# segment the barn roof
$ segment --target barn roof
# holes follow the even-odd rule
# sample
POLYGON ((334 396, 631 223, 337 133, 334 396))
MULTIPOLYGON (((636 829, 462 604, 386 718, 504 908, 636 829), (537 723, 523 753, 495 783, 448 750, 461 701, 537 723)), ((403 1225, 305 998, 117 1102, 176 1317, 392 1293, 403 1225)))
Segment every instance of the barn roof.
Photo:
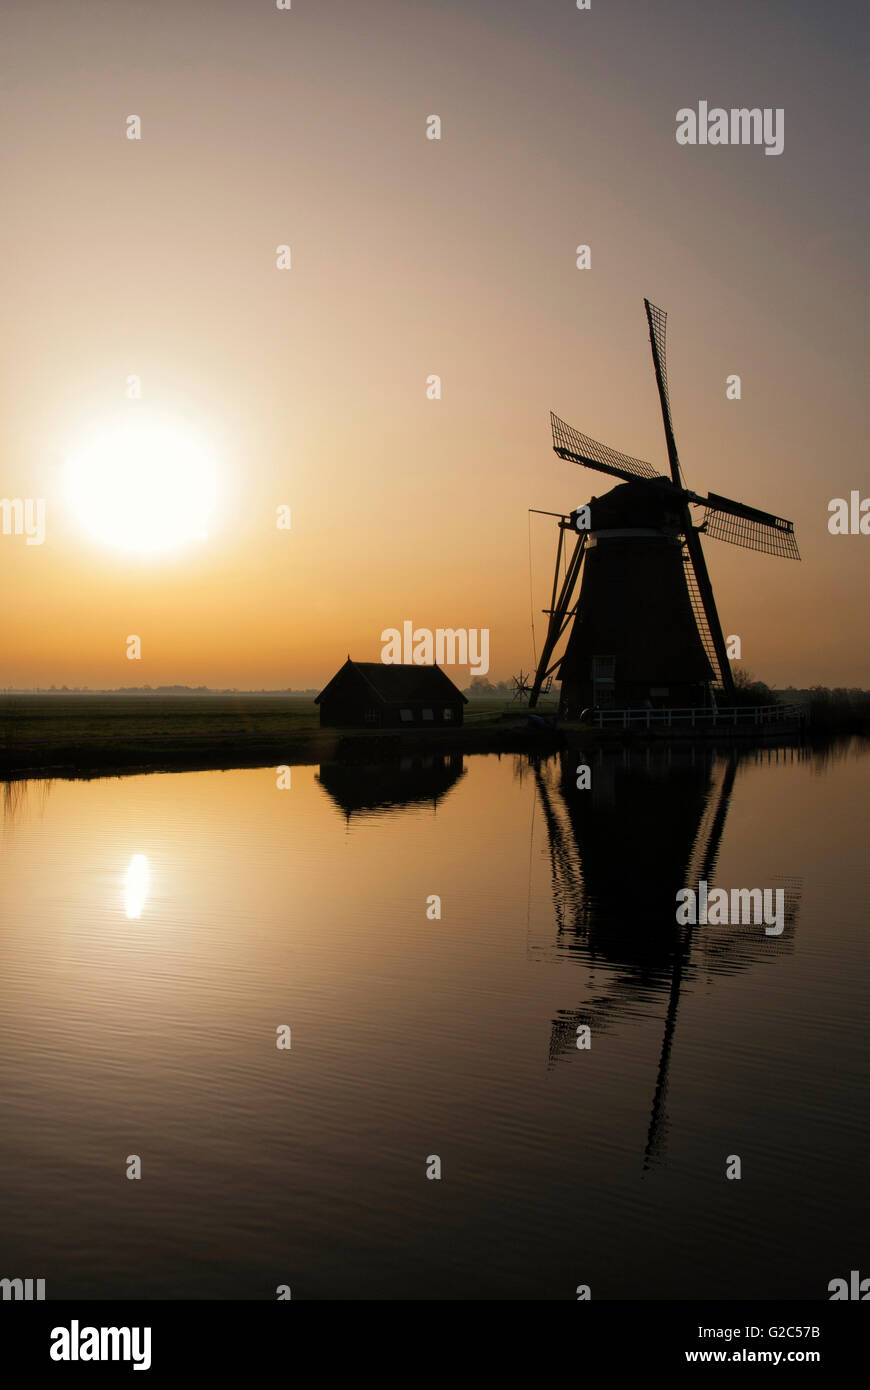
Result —
POLYGON ((356 672, 370 688, 380 703, 392 704, 430 699, 434 701, 461 699, 465 704, 468 700, 438 665, 388 664, 377 662, 365 663, 353 661, 349 658, 316 698, 315 703, 319 703, 335 684, 352 672, 356 672))

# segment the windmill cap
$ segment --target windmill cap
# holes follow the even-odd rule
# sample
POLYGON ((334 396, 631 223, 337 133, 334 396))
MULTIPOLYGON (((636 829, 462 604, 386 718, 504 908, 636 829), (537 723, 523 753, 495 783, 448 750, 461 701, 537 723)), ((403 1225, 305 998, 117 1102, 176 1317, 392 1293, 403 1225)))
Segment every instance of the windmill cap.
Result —
POLYGON ((601 497, 592 497, 589 504, 592 531, 630 529, 675 530, 681 527, 681 511, 673 495, 635 484, 621 483, 601 497))

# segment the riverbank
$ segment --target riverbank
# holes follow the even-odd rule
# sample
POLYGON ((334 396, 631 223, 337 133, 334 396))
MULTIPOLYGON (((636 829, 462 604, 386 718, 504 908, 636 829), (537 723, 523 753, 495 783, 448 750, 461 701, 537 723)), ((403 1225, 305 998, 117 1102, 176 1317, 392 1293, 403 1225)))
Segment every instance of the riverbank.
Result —
POLYGON ((203 696, 47 694, 0 696, 0 779, 15 780, 33 777, 92 777, 154 772, 214 770, 249 767, 388 760, 408 754, 439 751, 461 753, 522 751, 535 747, 557 747, 562 741, 558 734, 530 726, 523 711, 505 712, 505 701, 479 701, 461 727, 386 731, 320 729, 318 708, 308 696, 239 695, 203 696))
POLYGON ((0 780, 13 781, 31 778, 88 778, 158 772, 198 771, 287 765, 385 763, 410 755, 551 751, 562 746, 582 750, 599 745, 639 746, 667 742, 764 743, 833 736, 836 730, 790 727, 729 729, 725 723, 713 728, 596 728, 581 724, 548 727, 543 720, 529 721, 525 709, 499 698, 470 701, 463 726, 390 730, 340 730, 319 728, 319 709, 308 695, 142 695, 49 693, 0 696, 0 780))

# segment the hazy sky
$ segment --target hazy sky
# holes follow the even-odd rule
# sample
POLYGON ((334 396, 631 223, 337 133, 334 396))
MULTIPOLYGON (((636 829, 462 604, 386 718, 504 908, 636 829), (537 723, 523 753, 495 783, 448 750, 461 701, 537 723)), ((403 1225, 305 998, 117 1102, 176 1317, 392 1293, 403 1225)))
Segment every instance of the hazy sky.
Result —
MULTIPOLYGON (((846 3, 596 0, 582 13, 573 1, 294 0, 290 11, 258 3, 5 0, 0 28, 0 259, 3 269, 0 496, 47 499, 45 544, 0 534, 4 590, 0 684, 322 685, 347 656, 377 660, 386 626, 490 628, 492 678, 531 666, 528 507, 565 511, 608 487, 603 477, 558 460, 550 448, 548 409, 613 447, 667 465, 642 302, 645 294, 668 311, 671 400, 684 475, 695 490, 712 489, 795 520, 801 564, 705 543, 725 634, 740 634, 746 668, 775 684, 870 684, 866 607, 870 537, 828 534, 828 501, 870 488, 864 448, 867 383, 866 8, 846 3), (207 539, 164 555, 137 555, 89 537, 65 493, 65 462, 108 426, 158 416, 197 438, 215 462, 219 496, 207 539), (699 103, 784 108, 784 148, 677 146, 675 112, 699 103), (725 400, 727 374, 741 374, 743 399, 725 400), (575 269, 577 244, 591 246, 591 270, 575 269), (126 660, 127 635, 141 637, 142 661, 126 660), (276 247, 290 245, 292 269, 276 269, 276 247), (441 376, 442 400, 427 400, 427 377, 441 376), (131 374, 141 376, 142 400, 124 397, 131 374), (292 508, 291 530, 276 529, 278 505, 292 508), (431 114, 442 118, 442 140, 425 138, 431 114), (141 141, 126 138, 131 114, 141 117, 141 141)), ((547 601, 556 533, 548 518, 532 517, 534 609, 547 601)))

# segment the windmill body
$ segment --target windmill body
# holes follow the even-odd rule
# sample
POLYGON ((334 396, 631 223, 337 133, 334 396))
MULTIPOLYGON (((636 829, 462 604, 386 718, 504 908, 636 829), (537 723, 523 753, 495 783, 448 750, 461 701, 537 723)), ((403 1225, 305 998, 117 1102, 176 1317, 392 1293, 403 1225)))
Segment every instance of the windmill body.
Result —
POLYGON ((562 682, 560 716, 576 720, 589 708, 694 708, 734 696, 734 682, 700 539, 701 535, 781 557, 799 559, 792 522, 714 493, 701 497, 683 484, 671 417, 666 361, 666 314, 645 299, 654 368, 662 411, 670 477, 658 471, 650 463, 618 452, 588 437, 551 414, 554 450, 561 458, 616 478, 618 485, 559 522, 559 542, 547 633, 529 702, 533 708, 545 680, 557 669, 562 682), (566 535, 574 536, 574 550, 558 583, 566 535), (569 632, 563 657, 553 659, 564 633, 569 632), (700 521, 692 514, 703 508, 700 521))
POLYGON ((705 704, 715 674, 702 643, 686 580, 680 512, 668 494, 624 483, 589 503, 590 524, 576 614, 560 669, 561 689, 560 712, 563 718, 578 719, 586 708, 696 707, 705 704))

